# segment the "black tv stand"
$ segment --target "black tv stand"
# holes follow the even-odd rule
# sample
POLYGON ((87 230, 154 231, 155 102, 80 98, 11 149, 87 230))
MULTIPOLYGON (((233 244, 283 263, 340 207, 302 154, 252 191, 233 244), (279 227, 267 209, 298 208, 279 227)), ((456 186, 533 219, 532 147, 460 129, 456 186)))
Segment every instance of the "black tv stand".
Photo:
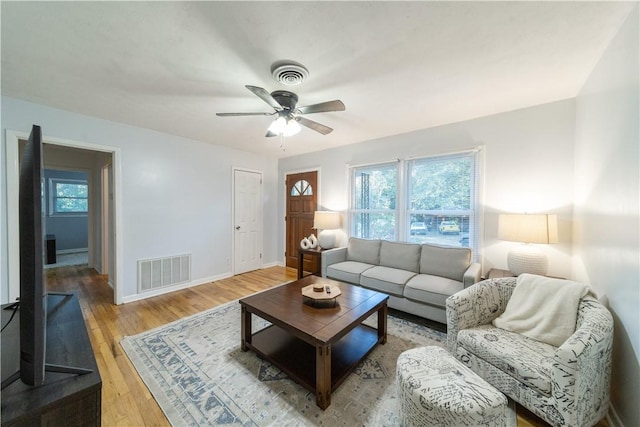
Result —
MULTIPOLYGON (((44 368, 45 372, 52 372, 76 375, 82 375, 92 373, 94 369, 88 369, 45 363, 44 368)), ((8 386, 20 378, 20 371, 18 370, 7 378, 2 380, 0 387, 0 390, 4 390, 8 386)), ((70 298, 74 296, 72 293, 48 292, 47 295, 58 296, 62 296, 65 298, 60 301, 59 300, 54 308, 55 311, 59 305, 65 302, 70 298)), ((18 301, 7 305, 3 310, 18 310, 20 302, 18 301)), ((48 311, 50 311, 50 307, 48 307, 48 311)), ((8 322, 12 322, 11 318, 8 322)))
MULTIPOLYGON (((47 341, 46 354, 47 360, 57 362, 61 364, 47 364, 44 384, 34 387, 26 385, 20 381, 14 381, 5 387, 5 383, 9 378, 2 380, 1 403, 1 414, 2 426, 35 425, 101 425, 101 380, 78 300, 74 294, 49 293, 47 303, 47 341)), ((2 372, 16 372, 19 368, 19 316, 15 317, 2 334, 2 372), (15 365, 6 371, 10 363, 15 365)), ((5 325, 12 313, 1 309, 2 324, 5 325)), ((19 373, 11 375, 19 379, 19 373)))
MULTIPOLYGON (((44 367, 45 372, 51 372, 80 375, 88 374, 93 372, 93 369, 77 368, 73 367, 50 364, 46 363, 44 367)), ((6 379, 2 381, 1 386, 1 390, 3 390, 12 383, 20 378, 20 371, 17 371, 6 379)))

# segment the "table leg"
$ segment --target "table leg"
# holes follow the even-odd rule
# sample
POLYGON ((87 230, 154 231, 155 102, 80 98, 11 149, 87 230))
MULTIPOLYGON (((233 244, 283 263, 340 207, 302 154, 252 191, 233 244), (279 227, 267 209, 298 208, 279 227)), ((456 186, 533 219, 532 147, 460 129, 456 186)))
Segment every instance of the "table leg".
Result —
POLYGON ((316 400, 317 406, 324 410, 330 405, 331 401, 331 345, 316 345, 316 400))
POLYGON ((251 324, 252 316, 251 312, 248 311, 244 305, 242 305, 241 310, 241 349, 244 353, 249 350, 249 345, 251 344, 252 330, 251 324))
POLYGON ((379 339, 381 344, 385 344, 387 340, 387 319, 388 309, 386 301, 383 306, 378 311, 378 326, 377 330, 379 339))
POLYGON ((303 263, 304 257, 303 253, 299 250, 298 251, 298 267, 297 278, 300 279, 303 277, 303 263))

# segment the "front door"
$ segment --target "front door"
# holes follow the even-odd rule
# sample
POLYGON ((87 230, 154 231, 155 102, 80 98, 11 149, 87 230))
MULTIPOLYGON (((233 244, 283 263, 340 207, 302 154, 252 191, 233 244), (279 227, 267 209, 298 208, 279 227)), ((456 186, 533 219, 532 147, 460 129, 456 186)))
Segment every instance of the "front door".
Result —
POLYGON ((239 274, 261 268, 262 263, 262 173, 235 169, 234 174, 234 274, 239 274))
MULTIPOLYGON (((286 192, 287 196, 286 201, 286 266, 297 269, 298 265, 298 249, 301 241, 304 237, 308 237, 312 233, 316 233, 316 230, 312 229, 313 223, 314 213, 317 207, 317 171, 306 172, 287 175, 286 180, 286 192)), ((311 257, 310 260, 305 260, 305 270, 312 271, 317 271, 317 262, 316 257, 311 257)))

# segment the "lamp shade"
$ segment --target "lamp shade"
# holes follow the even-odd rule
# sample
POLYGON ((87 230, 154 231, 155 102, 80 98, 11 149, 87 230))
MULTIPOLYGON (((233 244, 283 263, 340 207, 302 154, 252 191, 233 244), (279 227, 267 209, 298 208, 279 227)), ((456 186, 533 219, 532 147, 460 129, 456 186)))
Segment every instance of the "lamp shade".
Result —
MULTIPOLYGON (((499 214, 498 238, 502 240, 529 243, 545 244, 558 242, 557 219, 556 214, 499 214)), ((510 251, 507 259, 509 270, 516 275, 524 273, 543 275, 547 273, 548 260, 546 255, 533 245, 519 245, 510 251)))
POLYGON ((498 238, 502 240, 529 243, 549 244, 558 242, 557 215, 553 214, 499 214, 498 238))
POLYGON ((279 116, 278 118, 273 121, 269 128, 269 131, 273 133, 278 134, 284 133, 285 130, 287 126, 287 122, 285 117, 283 116, 279 116))
POLYGON ((315 211, 314 216, 314 223, 313 228, 320 230, 332 230, 340 228, 340 213, 333 211, 315 211))
POLYGON ((293 119, 289 119, 287 123, 286 127, 283 132, 285 137, 286 136, 291 136, 296 134, 300 132, 301 128, 297 121, 293 119))

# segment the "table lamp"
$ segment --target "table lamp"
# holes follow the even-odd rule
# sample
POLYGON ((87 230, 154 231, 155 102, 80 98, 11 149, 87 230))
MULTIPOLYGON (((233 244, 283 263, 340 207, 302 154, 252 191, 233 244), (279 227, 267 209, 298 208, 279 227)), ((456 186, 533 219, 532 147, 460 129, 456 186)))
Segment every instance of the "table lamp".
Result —
POLYGON ((558 243, 557 220, 557 215, 553 214, 499 214, 498 239, 523 243, 512 248, 508 255, 508 268, 515 276, 525 273, 543 275, 547 274, 548 262, 547 256, 534 244, 558 243))
POLYGON ((340 213, 333 211, 315 211, 314 216, 314 223, 313 227, 319 231, 318 238, 318 244, 323 249, 330 249, 334 247, 336 239, 334 230, 340 228, 340 213))

